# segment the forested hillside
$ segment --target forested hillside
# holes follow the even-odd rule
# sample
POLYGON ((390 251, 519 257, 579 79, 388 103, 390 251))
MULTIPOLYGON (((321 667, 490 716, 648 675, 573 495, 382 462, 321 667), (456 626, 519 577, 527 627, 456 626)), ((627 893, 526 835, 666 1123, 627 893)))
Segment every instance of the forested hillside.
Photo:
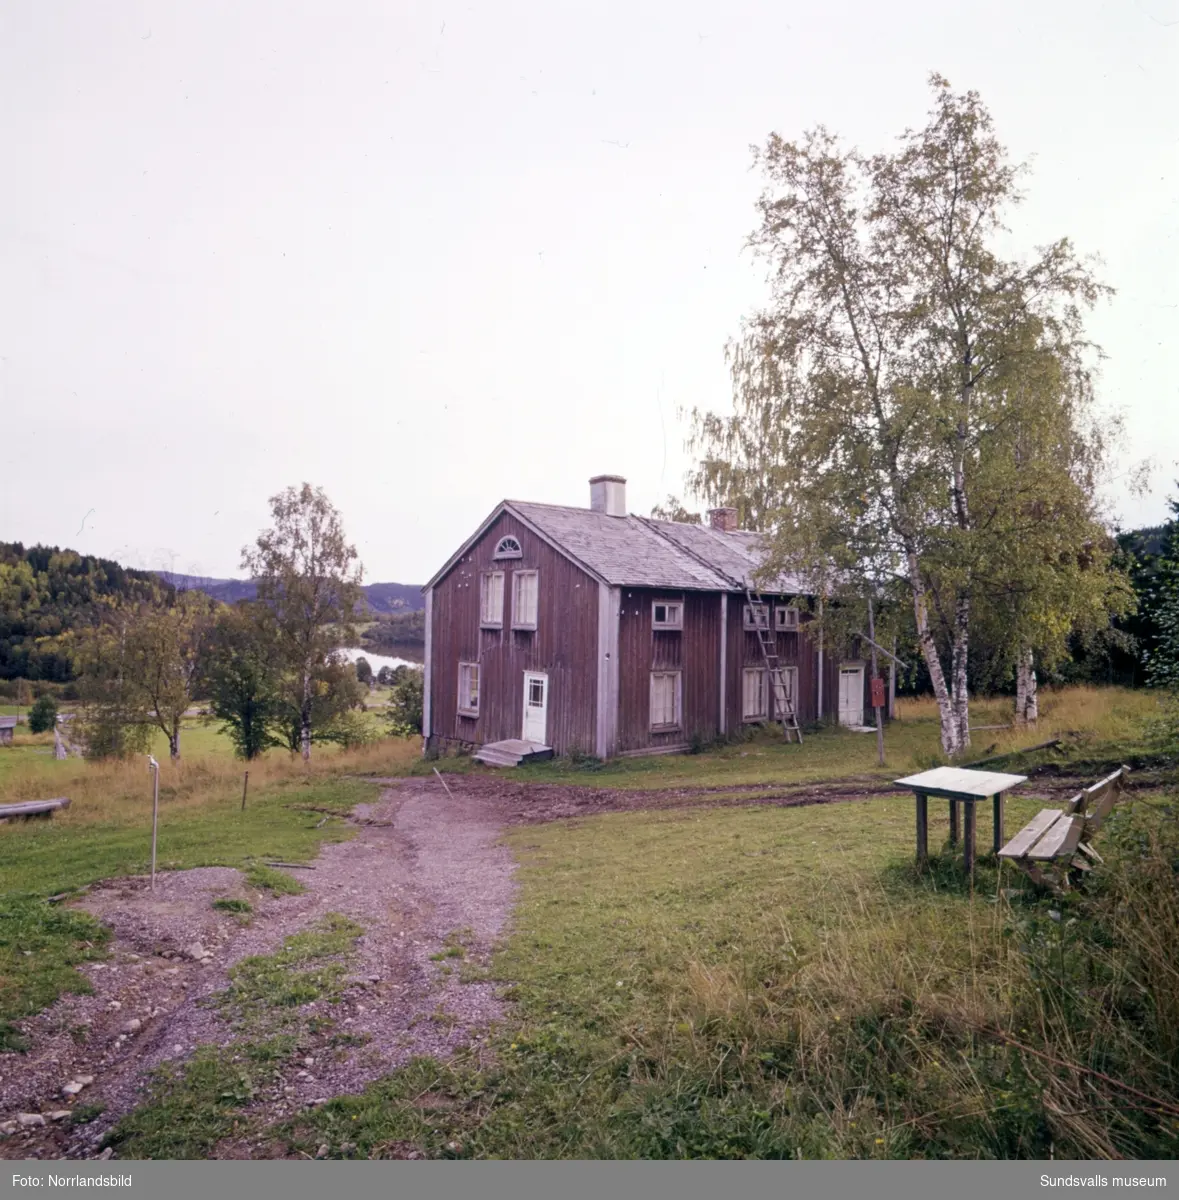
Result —
POLYGON ((107 596, 138 600, 172 590, 171 586, 151 573, 127 569, 116 562, 53 547, 35 546, 27 548, 20 543, 0 543, 0 679, 19 678, 65 682, 74 677, 69 659, 51 641, 83 620, 96 600, 107 596))

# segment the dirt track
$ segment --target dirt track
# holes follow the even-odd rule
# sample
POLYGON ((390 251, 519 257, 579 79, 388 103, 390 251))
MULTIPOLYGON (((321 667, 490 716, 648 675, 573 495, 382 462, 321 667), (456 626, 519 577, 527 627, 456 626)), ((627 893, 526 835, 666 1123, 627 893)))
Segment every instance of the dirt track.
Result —
MULTIPOLYGON (((163 1062, 184 1060, 201 1043, 227 1044, 234 1034, 208 1000, 226 987, 228 968, 249 955, 274 953, 285 939, 330 912, 345 914, 364 928, 342 1002, 321 1013, 362 1045, 301 1047, 268 1091, 255 1097, 251 1110, 265 1125, 332 1096, 357 1091, 415 1055, 445 1056, 460 1044, 477 1045, 503 1009, 495 987, 486 981, 461 982, 455 959, 431 960, 461 930, 466 968, 484 963, 512 907, 512 855, 497 842, 501 821, 471 797, 401 780, 373 806, 360 806, 356 815, 364 821, 355 839, 325 847, 309 870, 293 871, 308 890, 302 895, 267 899, 250 893, 254 911, 248 926, 211 907, 214 899, 247 895, 238 870, 207 868, 161 875, 153 894, 144 879, 118 879, 91 889, 80 906, 108 924, 114 932, 110 959, 81 968, 95 986, 92 996, 66 996, 22 1025, 32 1050, 0 1055, 0 1124, 19 1120, 19 1114, 44 1115, 45 1123, 0 1138, 0 1157, 90 1158, 98 1153, 101 1136, 140 1101, 146 1076, 163 1062), (104 1105, 100 1118, 77 1128, 52 1116, 74 1104, 104 1105), (65 1084, 92 1077, 72 1103, 61 1093, 65 1084), (198 945, 212 956, 202 964, 186 951, 198 945)), ((226 1146, 224 1153, 252 1157, 269 1152, 266 1147, 226 1146)))

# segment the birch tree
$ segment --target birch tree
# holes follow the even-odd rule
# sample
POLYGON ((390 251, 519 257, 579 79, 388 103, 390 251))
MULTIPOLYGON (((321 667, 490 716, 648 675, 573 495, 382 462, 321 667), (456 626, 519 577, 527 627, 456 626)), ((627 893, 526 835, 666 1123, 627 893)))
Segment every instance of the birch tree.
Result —
POLYGON ((287 665, 297 676, 299 743, 304 761, 310 761, 317 674, 321 674, 333 651, 343 644, 361 596, 362 571, 355 548, 347 542, 340 515, 322 490, 305 483, 299 488, 292 487, 270 498, 273 526, 258 536, 255 546, 242 549, 242 565, 257 583, 258 597, 274 614, 279 649, 287 665))
POLYGON ((995 425, 984 436, 975 473, 974 496, 978 550, 976 606, 986 644, 990 647, 992 678, 1016 676, 1015 723, 1035 722, 1038 712, 1036 664, 1051 670, 1067 656, 1070 636, 1093 637, 1133 608, 1133 592, 1124 570, 1115 560, 1115 545, 1099 507, 1098 486, 1107 472, 1109 442, 1117 434, 1117 422, 1099 419, 1094 410, 1089 378, 1068 369, 1056 354, 1031 345, 1017 360, 1017 371, 998 370, 986 385, 997 392, 995 425))
POLYGON ((768 180, 751 246, 769 266, 770 302, 748 319, 729 349, 736 405, 729 416, 694 413, 692 445, 700 457, 692 488, 711 503, 732 503, 769 533, 773 564, 824 573, 830 581, 904 579, 912 606, 917 640, 938 703, 943 751, 956 756, 970 745, 967 665, 979 570, 985 558, 975 494, 990 447, 1024 394, 1011 385, 1025 367, 1051 359, 1083 377, 1091 348, 1083 337, 1082 314, 1106 291, 1064 238, 1019 260, 1002 255, 1006 213, 1019 201, 1020 168, 1011 164, 977 93, 954 93, 944 78, 932 77, 933 107, 923 128, 905 131, 894 151, 869 157, 846 147, 821 126, 794 143, 773 134, 756 157, 768 180))
POLYGON ((124 671, 136 706, 142 710, 144 721, 159 728, 168 739, 170 759, 174 763, 180 759, 180 736, 183 716, 195 699, 198 685, 202 678, 206 653, 214 619, 214 603, 205 595, 195 592, 178 592, 169 603, 139 605, 128 625, 126 633, 124 671))

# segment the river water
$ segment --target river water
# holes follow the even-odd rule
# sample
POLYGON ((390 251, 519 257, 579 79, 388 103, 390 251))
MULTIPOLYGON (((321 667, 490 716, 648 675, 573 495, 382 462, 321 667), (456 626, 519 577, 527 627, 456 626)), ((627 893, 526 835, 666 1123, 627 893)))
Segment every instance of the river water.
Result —
POLYGON ((411 660, 373 653, 365 649, 357 647, 341 648, 339 653, 353 663, 358 659, 362 657, 367 660, 375 675, 384 665, 394 669, 400 666, 416 667, 421 668, 422 663, 416 663, 411 660))

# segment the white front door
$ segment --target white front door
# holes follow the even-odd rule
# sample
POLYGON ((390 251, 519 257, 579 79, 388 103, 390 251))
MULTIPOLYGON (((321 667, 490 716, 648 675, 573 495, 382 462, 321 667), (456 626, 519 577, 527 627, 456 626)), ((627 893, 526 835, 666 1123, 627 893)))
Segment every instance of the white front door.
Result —
POLYGON ((841 667, 839 679, 839 704, 838 717, 840 725, 851 726, 862 726, 864 722, 864 692, 863 667, 841 667))
POLYGON ((542 673, 524 672, 523 736, 523 740, 545 745, 547 734, 547 716, 548 676, 542 673))

